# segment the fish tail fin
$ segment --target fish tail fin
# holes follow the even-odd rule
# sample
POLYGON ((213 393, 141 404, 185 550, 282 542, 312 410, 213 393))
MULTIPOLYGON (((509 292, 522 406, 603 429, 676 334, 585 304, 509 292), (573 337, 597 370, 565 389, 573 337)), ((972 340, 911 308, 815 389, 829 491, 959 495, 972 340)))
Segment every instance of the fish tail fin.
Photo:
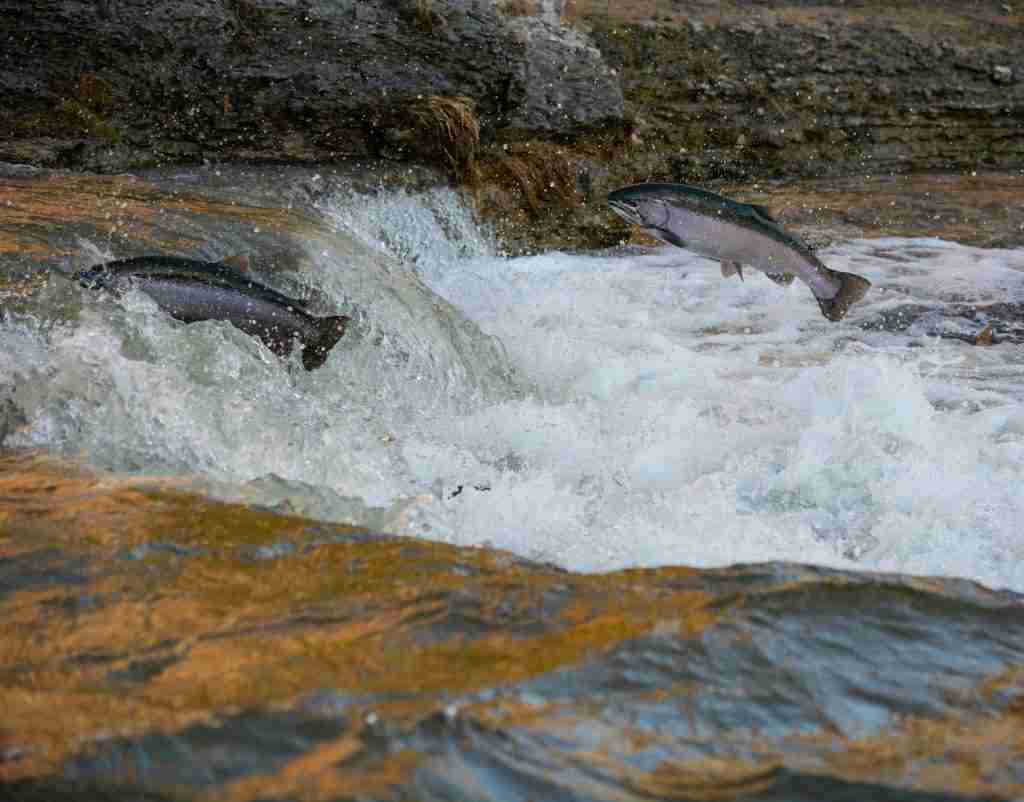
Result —
POLYGON ((311 371, 323 365, 326 360, 328 354, 345 332, 350 319, 346 316, 330 316, 316 319, 315 333, 304 345, 302 353, 303 366, 307 371, 311 371))
POLYGON ((870 281, 858 275, 829 270, 830 277, 840 282, 840 288, 837 294, 831 299, 817 298, 819 305, 824 316, 831 321, 839 321, 845 317, 850 307, 864 297, 871 285, 870 281))

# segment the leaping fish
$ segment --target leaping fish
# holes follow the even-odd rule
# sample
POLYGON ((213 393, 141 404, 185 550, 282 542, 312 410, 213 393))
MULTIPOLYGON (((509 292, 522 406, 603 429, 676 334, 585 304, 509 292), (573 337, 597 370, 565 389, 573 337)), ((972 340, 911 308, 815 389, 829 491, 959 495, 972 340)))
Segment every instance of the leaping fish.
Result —
POLYGON ((86 288, 107 290, 119 296, 133 287, 147 294, 167 313, 176 319, 188 323, 206 320, 225 320, 249 335, 257 338, 278 356, 288 356, 297 337, 300 344, 303 365, 307 371, 320 367, 344 332, 350 319, 345 316, 316 317, 305 311, 305 301, 291 298, 263 285, 224 262, 213 263, 168 256, 144 256, 105 263, 75 274, 75 278, 86 288))
POLYGON ((659 183, 643 183, 614 190, 608 197, 609 206, 621 217, 662 241, 720 261, 723 276, 742 275, 742 265, 749 265, 760 270, 777 283, 790 283, 794 275, 802 280, 811 290, 824 316, 831 321, 840 321, 853 304, 862 299, 871 285, 868 280, 858 275, 832 270, 819 260, 807 245, 784 229, 764 206, 737 202, 715 193, 685 184, 659 183))

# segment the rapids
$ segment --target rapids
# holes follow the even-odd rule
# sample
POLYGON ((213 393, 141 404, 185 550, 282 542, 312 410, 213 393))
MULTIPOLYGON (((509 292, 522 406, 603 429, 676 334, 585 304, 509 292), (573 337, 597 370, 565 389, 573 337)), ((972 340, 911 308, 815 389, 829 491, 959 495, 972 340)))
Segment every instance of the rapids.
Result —
MULTIPOLYGON (((863 275, 874 283, 868 297, 839 325, 824 321, 806 286, 778 287, 753 270, 745 281, 721 279, 718 265, 677 249, 627 246, 603 253, 548 253, 510 259, 453 191, 384 190, 363 195, 321 182, 305 210, 310 225, 277 237, 291 269, 283 270, 254 254, 256 272, 272 286, 312 296, 316 313, 342 312, 358 321, 319 371, 305 374, 225 323, 179 325, 139 293, 118 302, 85 291, 54 271, 38 294, 6 307, 0 327, 0 399, 6 393, 25 422, 8 428, 2 446, 80 456, 95 467, 142 475, 182 475, 209 496, 460 545, 486 544, 583 572, 661 565, 723 566, 738 562, 791 561, 838 568, 966 578, 1024 592, 1024 495, 1024 353, 1000 320, 991 348, 971 344, 988 318, 961 314, 965 306, 1024 303, 1024 250, 979 249, 939 239, 876 239, 839 242, 819 254, 830 267, 863 275)), ((199 221, 203 258, 214 258, 266 240, 259 223, 199 221)), ((115 238, 86 238, 64 269, 132 255, 115 238)))

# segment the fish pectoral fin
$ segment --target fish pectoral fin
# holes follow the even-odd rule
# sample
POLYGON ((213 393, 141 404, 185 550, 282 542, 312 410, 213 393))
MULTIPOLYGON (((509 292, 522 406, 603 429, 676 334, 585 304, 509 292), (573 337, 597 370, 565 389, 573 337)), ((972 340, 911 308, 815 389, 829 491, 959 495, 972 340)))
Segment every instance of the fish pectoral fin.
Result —
POLYGON ((772 281, 777 284, 786 286, 792 283, 795 277, 790 273, 766 273, 765 275, 772 281))
POLYGON ((661 227, 644 227, 644 232, 673 246, 686 249, 687 245, 685 241, 669 229, 661 227))
POLYGON ((730 260, 720 260, 722 278, 727 278, 737 274, 742 282, 744 280, 741 263, 730 260))

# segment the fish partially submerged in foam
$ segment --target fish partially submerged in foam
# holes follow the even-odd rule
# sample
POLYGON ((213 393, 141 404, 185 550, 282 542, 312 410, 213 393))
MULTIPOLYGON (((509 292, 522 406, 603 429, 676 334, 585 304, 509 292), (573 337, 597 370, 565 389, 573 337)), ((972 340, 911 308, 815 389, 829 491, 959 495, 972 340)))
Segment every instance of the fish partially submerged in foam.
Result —
POLYGON ((167 313, 178 320, 187 323, 209 320, 227 321, 243 332, 258 339, 278 356, 284 357, 291 353, 296 339, 300 342, 304 369, 312 370, 323 365, 330 351, 344 334, 350 318, 343 316, 316 317, 305 310, 306 302, 288 297, 259 283, 238 269, 224 262, 206 262, 167 256, 146 256, 103 263, 74 275, 85 288, 106 290, 118 295, 135 288, 148 295, 167 313))
POLYGON ((777 283, 790 283, 795 275, 810 287, 826 319, 840 321, 852 305, 863 298, 871 283, 859 275, 831 270, 818 259, 808 246, 782 228, 765 207, 733 201, 721 195, 688 185, 665 183, 645 183, 614 190, 608 197, 609 204, 617 214, 662 241, 720 261, 723 276, 742 275, 742 265, 749 265, 760 270, 777 283))

